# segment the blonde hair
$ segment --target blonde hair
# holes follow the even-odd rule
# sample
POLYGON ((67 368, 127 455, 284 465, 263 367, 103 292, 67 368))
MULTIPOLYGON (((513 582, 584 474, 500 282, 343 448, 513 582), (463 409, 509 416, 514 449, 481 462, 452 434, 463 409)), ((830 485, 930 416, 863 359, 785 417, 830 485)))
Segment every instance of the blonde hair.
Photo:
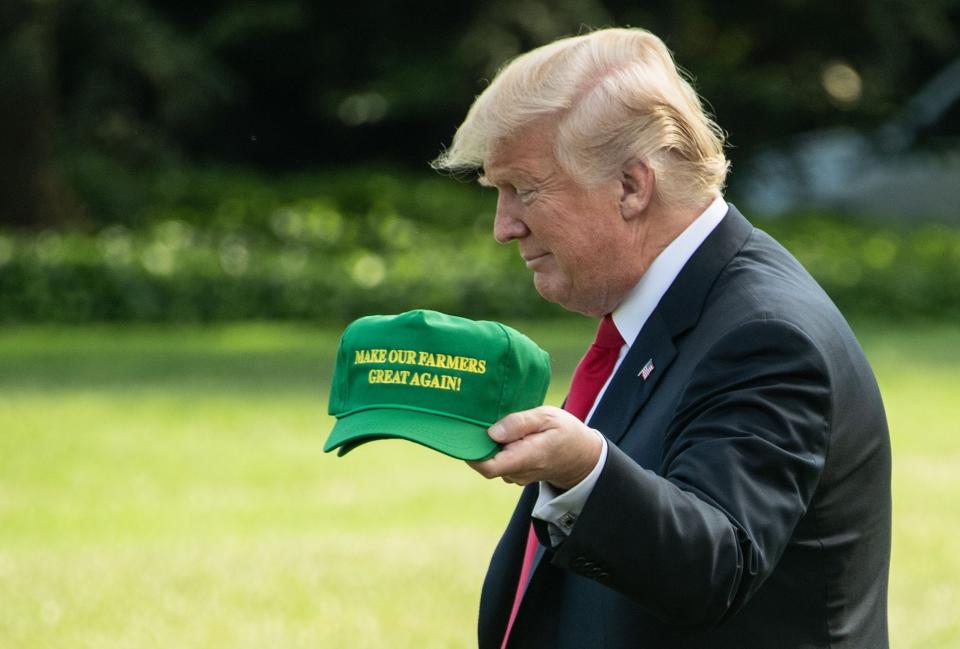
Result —
POLYGON ((668 205, 696 206, 715 196, 723 186, 729 165, 723 153, 724 134, 707 114, 691 84, 681 76, 668 49, 658 37, 643 29, 612 28, 558 40, 517 57, 503 67, 483 93, 476 99, 450 145, 431 165, 438 170, 461 172, 481 168, 493 145, 541 117, 557 117, 554 153, 559 164, 582 185, 592 187, 618 178, 623 165, 633 159, 642 159, 655 171, 657 196, 668 205))

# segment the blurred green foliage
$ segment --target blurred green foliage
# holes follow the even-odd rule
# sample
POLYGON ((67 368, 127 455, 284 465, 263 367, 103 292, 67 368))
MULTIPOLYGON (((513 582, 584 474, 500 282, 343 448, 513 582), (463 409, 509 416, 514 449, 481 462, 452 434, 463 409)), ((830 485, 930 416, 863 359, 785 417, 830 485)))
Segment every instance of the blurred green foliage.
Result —
MULTIPOLYGON (((539 298, 516 252, 499 249, 489 238, 495 199, 471 183, 427 175, 425 162, 439 153, 473 100, 507 59, 558 37, 610 25, 645 26, 664 39, 730 135, 733 163, 774 138, 840 124, 868 130, 896 116, 920 86, 960 52, 960 0, 821 3, 684 0, 653 6, 622 0, 578 0, 466 3, 418 0, 371 9, 362 3, 323 4, 301 0, 191 1, 179 0, 4 0, 0 8, 0 322, 210 321, 252 318, 347 320, 361 314, 427 307, 473 316, 557 316, 564 312, 539 298), (823 76, 838 65, 859 79, 857 96, 839 103, 823 76)), ((894 316, 957 317, 957 232, 933 225, 915 229, 828 221, 821 214, 770 223, 770 227, 812 270, 845 311, 894 316)))
MULTIPOLYGON (((515 249, 498 247, 490 237, 496 194, 464 180, 370 168, 345 168, 338 172, 271 177, 222 167, 188 170, 178 167, 126 178, 103 157, 76 163, 71 172, 89 203, 108 218, 86 232, 0 230, 0 322, 168 321, 173 322, 216 321, 255 318, 347 321, 362 314, 398 312, 412 308, 431 308, 472 317, 552 317, 564 312, 539 298, 515 249)), ((960 230, 942 225, 883 225, 830 215, 800 215, 759 224, 795 253, 848 315, 894 318, 960 318, 960 230)))

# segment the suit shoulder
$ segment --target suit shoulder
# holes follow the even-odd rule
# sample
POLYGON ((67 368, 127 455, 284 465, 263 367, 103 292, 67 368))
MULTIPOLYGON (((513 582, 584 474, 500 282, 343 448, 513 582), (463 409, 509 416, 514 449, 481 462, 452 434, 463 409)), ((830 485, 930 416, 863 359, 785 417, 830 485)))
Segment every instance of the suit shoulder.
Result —
POLYGON ((721 271, 707 298, 704 316, 709 319, 718 318, 733 325, 752 320, 781 320, 789 323, 815 340, 824 334, 833 335, 842 330, 849 331, 846 321, 832 300, 796 258, 778 242, 761 230, 754 229, 745 244, 721 271))
POLYGON ((736 333, 752 330, 757 334, 756 323, 763 323, 768 335, 759 337, 756 341, 767 340, 774 330, 780 329, 788 339, 799 333, 825 362, 829 374, 838 380, 874 383, 873 374, 865 355, 850 326, 832 300, 794 256, 770 236, 755 228, 744 245, 719 274, 707 297, 695 334, 699 341, 698 347, 705 352, 723 339, 739 341, 748 346, 753 338, 736 333))

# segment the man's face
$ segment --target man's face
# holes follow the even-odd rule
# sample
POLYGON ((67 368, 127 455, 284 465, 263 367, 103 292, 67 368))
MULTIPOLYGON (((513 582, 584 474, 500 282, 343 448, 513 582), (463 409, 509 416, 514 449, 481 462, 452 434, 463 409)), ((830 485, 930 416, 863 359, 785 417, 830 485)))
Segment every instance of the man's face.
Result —
POLYGON ((495 146, 485 162, 482 184, 498 188, 498 200, 494 228, 495 239, 502 244, 518 240, 519 252, 534 275, 534 285, 544 299, 558 303, 567 309, 595 316, 603 315, 613 310, 636 280, 632 264, 625 264, 634 235, 619 211, 621 183, 611 182, 590 190, 583 188, 560 167, 553 155, 552 144, 554 121, 542 120, 495 146))

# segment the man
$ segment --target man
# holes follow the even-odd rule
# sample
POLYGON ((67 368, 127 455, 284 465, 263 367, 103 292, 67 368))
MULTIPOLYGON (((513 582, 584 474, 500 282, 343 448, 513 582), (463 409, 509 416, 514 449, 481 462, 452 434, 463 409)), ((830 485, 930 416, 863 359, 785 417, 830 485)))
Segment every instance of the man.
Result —
POLYGON ((851 330, 827 296, 792 256, 720 198, 727 169, 721 132, 705 114, 694 90, 679 75, 669 52, 657 37, 640 29, 609 29, 558 41, 527 53, 506 66, 476 101, 436 168, 450 170, 482 169, 481 182, 499 190, 494 233, 500 243, 516 241, 543 298, 602 320, 597 340, 576 373, 565 410, 546 406, 509 415, 488 430, 504 448, 493 459, 471 465, 482 474, 526 486, 489 566, 480 604, 479 647, 699 649, 887 648, 886 595, 890 540, 890 451, 886 422, 876 381, 851 330))

